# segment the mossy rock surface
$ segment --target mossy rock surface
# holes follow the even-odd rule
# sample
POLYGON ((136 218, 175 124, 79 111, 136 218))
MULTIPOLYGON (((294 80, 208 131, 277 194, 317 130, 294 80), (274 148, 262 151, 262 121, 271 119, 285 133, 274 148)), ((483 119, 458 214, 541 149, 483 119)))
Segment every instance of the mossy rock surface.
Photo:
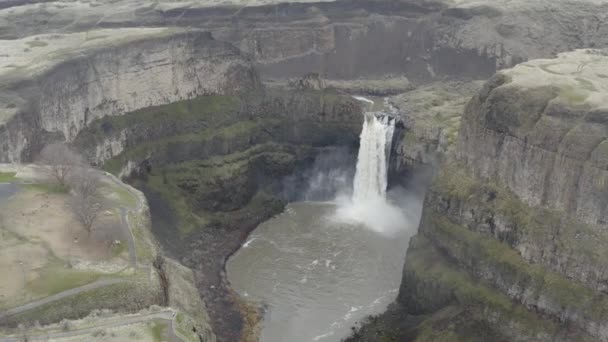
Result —
POLYGON ((430 192, 426 198, 419 236, 413 239, 407 254, 400 300, 412 313, 423 314, 433 313, 448 305, 469 305, 492 310, 517 323, 519 331, 526 331, 530 336, 547 335, 571 336, 558 325, 552 327, 543 322, 545 317, 564 322, 583 339, 598 339, 602 333, 594 326, 603 327, 608 318, 608 297, 597 288, 602 285, 593 277, 571 277, 572 272, 588 272, 587 270, 602 270, 603 233, 595 227, 562 217, 548 209, 531 207, 498 183, 472 179, 464 167, 453 163, 446 165, 436 178, 430 192), (571 261, 554 263, 559 256, 567 255, 571 261))
POLYGON ((499 183, 494 181, 475 180, 462 165, 451 163, 445 165, 434 181, 427 203, 428 210, 439 212, 438 216, 447 217, 455 223, 466 226, 469 230, 493 237, 497 240, 505 243, 524 256, 527 262, 541 264, 545 267, 583 284, 591 289, 602 290, 602 272, 604 263, 608 255, 608 251, 605 247, 608 243, 608 233, 601 226, 582 223, 574 218, 564 217, 563 213, 543 207, 531 207, 499 183), (557 264, 553 261, 561 255, 567 255, 570 261, 557 264))

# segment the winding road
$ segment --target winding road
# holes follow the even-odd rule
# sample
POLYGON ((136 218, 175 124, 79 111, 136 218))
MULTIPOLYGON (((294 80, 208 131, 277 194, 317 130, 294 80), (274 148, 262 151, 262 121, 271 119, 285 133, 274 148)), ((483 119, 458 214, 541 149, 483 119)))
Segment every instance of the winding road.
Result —
MULTIPOLYGON (((88 291, 107 286, 126 281, 125 279, 115 278, 102 279, 86 285, 70 289, 41 299, 13 308, 0 312, 0 322, 5 318, 31 310, 46 304, 72 296, 88 291)), ((129 250, 129 257, 130 265, 137 270, 137 258, 134 238, 129 224, 128 217, 129 209, 123 206, 120 207, 121 226, 123 227, 129 250)), ((100 177, 104 176, 108 180, 120 187, 124 187, 124 184, 112 176, 99 170, 98 172, 100 177)), ((136 211, 143 207, 140 198, 134 194, 127 188, 126 190, 136 198, 136 211)), ((1 342, 6 340, 0 337, 1 342)), ((10 194, 9 190, 6 194, 10 194)))
MULTIPOLYGON (((91 327, 64 332, 60 332, 47 334, 33 335, 28 335, 28 341, 45 341, 51 338, 55 339, 62 338, 66 338, 85 335, 89 335, 101 329, 113 328, 145 322, 152 320, 166 320, 171 325, 170 334, 170 341, 175 342, 180 342, 184 339, 178 335, 175 330, 174 321, 175 312, 172 310, 168 310, 159 312, 139 315, 120 317, 120 320, 98 325, 91 327)), ((14 336, 10 337, 0 337, 0 342, 21 342, 24 340, 19 336, 14 336)))
POLYGON ((127 239, 128 248, 129 254, 129 258, 131 266, 135 269, 137 268, 137 259, 134 238, 132 232, 129 226, 128 219, 127 214, 128 216, 128 209, 124 207, 120 207, 121 217, 121 225, 125 231, 125 235, 127 239))

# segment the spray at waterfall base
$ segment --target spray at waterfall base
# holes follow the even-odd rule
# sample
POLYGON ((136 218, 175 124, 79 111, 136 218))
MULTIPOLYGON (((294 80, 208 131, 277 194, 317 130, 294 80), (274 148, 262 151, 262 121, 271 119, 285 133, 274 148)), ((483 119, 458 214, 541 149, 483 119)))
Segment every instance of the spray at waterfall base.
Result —
POLYGON ((410 220, 404 211, 390 202, 387 198, 387 177, 388 163, 390 155, 395 124, 395 119, 381 112, 366 112, 360 139, 360 146, 358 154, 352 196, 337 196, 338 207, 333 218, 338 221, 363 225, 381 234, 391 235, 408 228, 410 220))

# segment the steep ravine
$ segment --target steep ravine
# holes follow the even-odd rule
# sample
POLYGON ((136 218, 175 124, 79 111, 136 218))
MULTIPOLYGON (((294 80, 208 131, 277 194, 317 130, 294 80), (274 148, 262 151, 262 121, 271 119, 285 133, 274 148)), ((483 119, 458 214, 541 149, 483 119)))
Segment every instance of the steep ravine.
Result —
MULTIPOLYGON (((161 29, 140 29, 99 31, 88 34, 55 35, 38 37, 40 44, 46 44, 41 52, 31 51, 19 57, 29 64, 4 66, 0 75, 5 81, 0 89, 0 162, 31 161, 44 144, 56 140, 72 141, 87 124, 100 117, 119 115, 142 108, 164 104, 205 94, 219 94, 254 88, 259 82, 250 62, 232 45, 214 40, 208 32, 186 31, 165 28, 161 29)), ((7 47, 9 51, 20 48, 18 41, 7 47)))
POLYGON ((467 105, 455 153, 440 169, 426 197, 419 233, 410 243, 398 300, 386 314, 374 319, 350 340, 363 341, 387 340, 404 338, 417 341, 604 341, 608 339, 608 281, 605 262, 608 238, 605 217, 606 203, 604 142, 608 136, 605 101, 607 97, 605 73, 608 69, 608 59, 604 51, 582 50, 558 55, 556 59, 530 61, 499 73, 486 83, 467 105))
MULTIPOLYGON (((33 161, 41 147, 50 141, 67 140, 108 171, 126 177, 148 195, 155 232, 169 253, 196 270, 198 285, 219 340, 233 341, 251 332, 241 330, 256 320, 255 314, 233 296, 223 280, 224 262, 256 225, 282 209, 289 197, 281 180, 294 173, 297 187, 300 174, 320 151, 340 146, 355 149, 362 111, 354 100, 323 89, 264 89, 261 79, 280 80, 313 72, 339 82, 363 77, 379 80, 404 75, 417 86, 447 78, 486 79, 498 70, 528 59, 553 56, 559 51, 606 45, 605 4, 595 0, 551 2, 501 0, 482 5, 477 1, 349 1, 279 4, 251 7, 216 7, 198 2, 142 2, 123 0, 110 3, 98 2, 86 8, 77 2, 46 2, 40 5, 17 0, 1 10, 0 103, 0 162, 33 161)), ((534 62, 497 74, 468 105, 459 135, 460 112, 467 90, 440 106, 438 119, 418 118, 407 111, 423 86, 393 102, 406 119, 392 158, 392 180, 401 180, 414 164, 434 164, 434 155, 455 152, 442 168, 428 195, 420 234, 410 244, 399 301, 377 322, 379 328, 363 329, 361 338, 377 342, 378 336, 425 340, 540 340, 606 340, 605 294, 608 283, 601 260, 605 260, 605 110, 598 105, 604 98, 605 65, 598 53, 565 55, 564 66, 554 61, 534 62), (528 71, 536 83, 523 76, 528 71)))
POLYGON ((251 325, 257 318, 254 310, 241 301, 228 287, 224 275, 225 262, 257 225, 282 210, 286 201, 294 199, 305 179, 300 176, 311 165, 319 152, 339 146, 355 148, 362 118, 360 102, 328 90, 254 89, 237 95, 209 95, 161 106, 143 109, 117 117, 106 117, 93 122, 72 143, 109 171, 127 177, 146 194, 150 204, 153 231, 169 253, 195 270, 197 286, 205 303, 218 341, 232 341, 255 338, 251 325), (292 176, 288 189, 284 183, 287 176, 292 176))

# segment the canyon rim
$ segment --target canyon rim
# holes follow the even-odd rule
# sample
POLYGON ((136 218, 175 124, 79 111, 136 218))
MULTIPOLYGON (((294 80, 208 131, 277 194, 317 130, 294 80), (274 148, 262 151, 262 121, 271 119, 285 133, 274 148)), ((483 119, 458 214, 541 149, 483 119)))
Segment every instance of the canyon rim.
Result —
POLYGON ((5 276, 0 282, 0 342, 46 339, 61 341, 279 341, 295 339, 325 341, 608 341, 607 205, 608 73, 608 2, 601 0, 493 0, 181 1, 55 1, 11 0, 0 3, 0 267, 5 276), (335 306, 319 304, 328 292, 335 306), (268 275, 276 282, 262 283, 260 275, 268 275))

